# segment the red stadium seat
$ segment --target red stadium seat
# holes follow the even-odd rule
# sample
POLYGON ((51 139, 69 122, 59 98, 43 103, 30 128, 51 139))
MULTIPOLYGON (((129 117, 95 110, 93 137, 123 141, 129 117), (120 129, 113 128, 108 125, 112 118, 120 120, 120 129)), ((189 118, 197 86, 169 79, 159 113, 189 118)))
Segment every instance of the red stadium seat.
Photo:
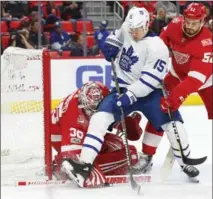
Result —
POLYGON ((87 46, 91 48, 92 47, 93 47, 95 43, 94 42, 94 36, 92 35, 88 35, 87 38, 87 46))
POLYGON ((59 58, 60 56, 58 52, 59 51, 50 51, 50 57, 53 58, 59 58))
POLYGON ((19 29, 21 22, 22 21, 11 21, 10 24, 10 29, 19 29))
POLYGON ((10 35, 1 35, 1 40, 3 49, 6 49, 9 45, 10 35))
POLYGON ((74 34, 75 34, 72 22, 70 21, 62 21, 60 22, 62 26, 64 31, 68 33, 73 35, 74 34))
MULTIPOLYGON (((94 30, 92 21, 88 20, 86 22, 85 20, 86 26, 86 30, 88 35, 93 34, 94 34, 94 30)), ((84 21, 80 20, 81 21, 76 21, 76 32, 81 33, 83 33, 84 29, 84 21)))
POLYGON ((54 5, 57 6, 62 6, 63 5, 63 1, 54 1, 54 5))
MULTIPOLYGON (((35 6, 38 6, 38 1, 29 1, 29 4, 31 8, 35 6)), ((41 5, 44 6, 48 3, 45 1, 41 1, 41 5)))
POLYGON ((54 30, 55 26, 55 24, 48 24, 43 26, 43 30, 46 32, 50 32, 54 30))
POLYGON ((62 56, 63 58, 67 58, 71 57, 71 51, 62 51, 62 56))
POLYGON ((5 21, 1 21, 1 33, 9 32, 8 31, 8 27, 6 22, 5 21))

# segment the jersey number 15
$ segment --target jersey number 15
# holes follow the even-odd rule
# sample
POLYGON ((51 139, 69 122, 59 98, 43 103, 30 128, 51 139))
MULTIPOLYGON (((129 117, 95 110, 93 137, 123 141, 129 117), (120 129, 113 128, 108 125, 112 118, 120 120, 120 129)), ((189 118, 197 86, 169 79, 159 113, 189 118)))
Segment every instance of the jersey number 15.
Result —
POLYGON ((166 62, 160 59, 158 59, 153 68, 158 70, 159 72, 163 72, 164 69, 166 65, 166 62))

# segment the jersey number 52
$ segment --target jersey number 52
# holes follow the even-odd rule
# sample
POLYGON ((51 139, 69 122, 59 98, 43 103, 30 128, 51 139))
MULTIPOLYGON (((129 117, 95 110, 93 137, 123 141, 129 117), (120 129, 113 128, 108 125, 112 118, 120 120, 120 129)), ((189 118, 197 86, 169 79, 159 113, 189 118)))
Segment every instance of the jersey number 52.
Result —
POLYGON ((208 63, 213 63, 213 57, 211 56, 213 56, 211 52, 207 52, 209 53, 204 53, 204 58, 202 60, 203 62, 208 63))

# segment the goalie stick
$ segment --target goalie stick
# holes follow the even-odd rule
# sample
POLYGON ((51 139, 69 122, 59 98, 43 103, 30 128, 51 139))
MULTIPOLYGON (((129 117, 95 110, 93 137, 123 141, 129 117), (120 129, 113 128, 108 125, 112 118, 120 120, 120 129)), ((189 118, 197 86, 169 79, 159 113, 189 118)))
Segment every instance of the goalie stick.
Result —
MULTIPOLYGON (((172 125, 174 132, 177 143, 178 143, 181 154, 182 159, 183 163, 187 164, 188 165, 197 165, 201 164, 206 161, 207 157, 207 156, 195 159, 191 158, 185 156, 183 152, 183 148, 181 142, 178 131, 175 120, 174 119, 171 109, 169 107, 168 112, 169 116, 171 120, 172 125)), ((166 90, 164 85, 162 83, 162 89, 164 97, 167 98, 167 95, 166 90)))
MULTIPOLYGON (((22 180, 20 181, 13 181, 1 182, 1 186, 24 186, 43 185, 67 185, 71 184, 75 185, 76 184, 72 182, 74 181, 68 180, 22 180)), ((129 179, 129 176, 127 175, 117 175, 113 176, 106 176, 106 181, 111 185, 109 186, 113 186, 117 184, 124 184, 128 183, 129 179)), ((147 183, 151 182, 151 175, 147 174, 148 175, 142 174, 138 174, 140 175, 135 175, 133 176, 135 180, 139 183, 147 183)))
MULTIPOLYGON (((131 163, 130 156, 130 152, 129 152, 127 136, 125 120, 124 112, 122 107, 120 107, 121 117, 121 121, 122 127, 124 134, 123 138, 124 142, 125 149, 127 160, 129 174, 130 182, 132 189, 137 191, 138 195, 140 192, 141 186, 134 180, 133 176, 131 163)), ((114 80, 117 94, 118 94, 120 98, 121 94, 120 88, 118 82, 116 68, 114 67, 116 67, 114 63, 114 59, 112 57, 111 61, 113 74, 114 76, 114 80)))

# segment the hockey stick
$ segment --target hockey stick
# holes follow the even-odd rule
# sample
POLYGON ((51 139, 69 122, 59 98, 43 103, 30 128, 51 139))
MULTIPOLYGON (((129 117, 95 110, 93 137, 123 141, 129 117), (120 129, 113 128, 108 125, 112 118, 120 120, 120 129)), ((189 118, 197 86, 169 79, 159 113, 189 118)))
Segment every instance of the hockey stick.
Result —
MULTIPOLYGON (((130 156, 129 148, 128 144, 126 128, 124 112, 122 107, 120 107, 121 117, 121 121, 122 127, 124 134, 124 143, 125 149, 127 160, 128 169, 129 173, 130 181, 132 189, 136 190, 138 194, 139 194, 141 186, 137 184, 138 183, 134 180, 133 176, 131 163, 130 156)), ((114 62, 114 60, 112 57, 111 61, 112 67, 114 78, 115 83, 116 91, 117 92, 120 97, 121 95, 121 93, 120 88, 118 82, 117 74, 114 62)))
MULTIPOLYGON (((170 108, 168 108, 168 113, 171 121, 175 136, 177 143, 178 143, 182 158, 183 162, 184 163, 188 165, 197 165, 201 164, 206 161, 207 157, 207 156, 201 158, 195 159, 190 158, 185 156, 183 152, 183 148, 181 142, 178 131, 175 120, 174 119, 173 114, 170 108)), ((163 84, 162 85, 162 89, 164 97, 167 98, 167 95, 166 90, 163 84)))
MULTIPOLYGON (((1 182, 1 186, 25 186, 42 185, 75 185, 75 183, 73 181, 69 180, 41 180, 37 179, 39 180, 27 180, 15 181, 11 181, 1 182)), ((116 184, 124 184, 128 183, 129 179, 129 176, 125 175, 116 175, 112 176, 106 176, 106 182, 110 184, 110 186, 112 186, 116 184)), ((139 183, 147 183, 151 182, 151 177, 153 176, 149 175, 140 174, 138 175, 134 175, 135 180, 139 183)))
POLYGON ((175 159, 173 153, 171 146, 168 151, 165 159, 161 168, 160 173, 162 181, 165 181, 166 179, 170 174, 172 170, 172 168, 174 164, 175 159))

